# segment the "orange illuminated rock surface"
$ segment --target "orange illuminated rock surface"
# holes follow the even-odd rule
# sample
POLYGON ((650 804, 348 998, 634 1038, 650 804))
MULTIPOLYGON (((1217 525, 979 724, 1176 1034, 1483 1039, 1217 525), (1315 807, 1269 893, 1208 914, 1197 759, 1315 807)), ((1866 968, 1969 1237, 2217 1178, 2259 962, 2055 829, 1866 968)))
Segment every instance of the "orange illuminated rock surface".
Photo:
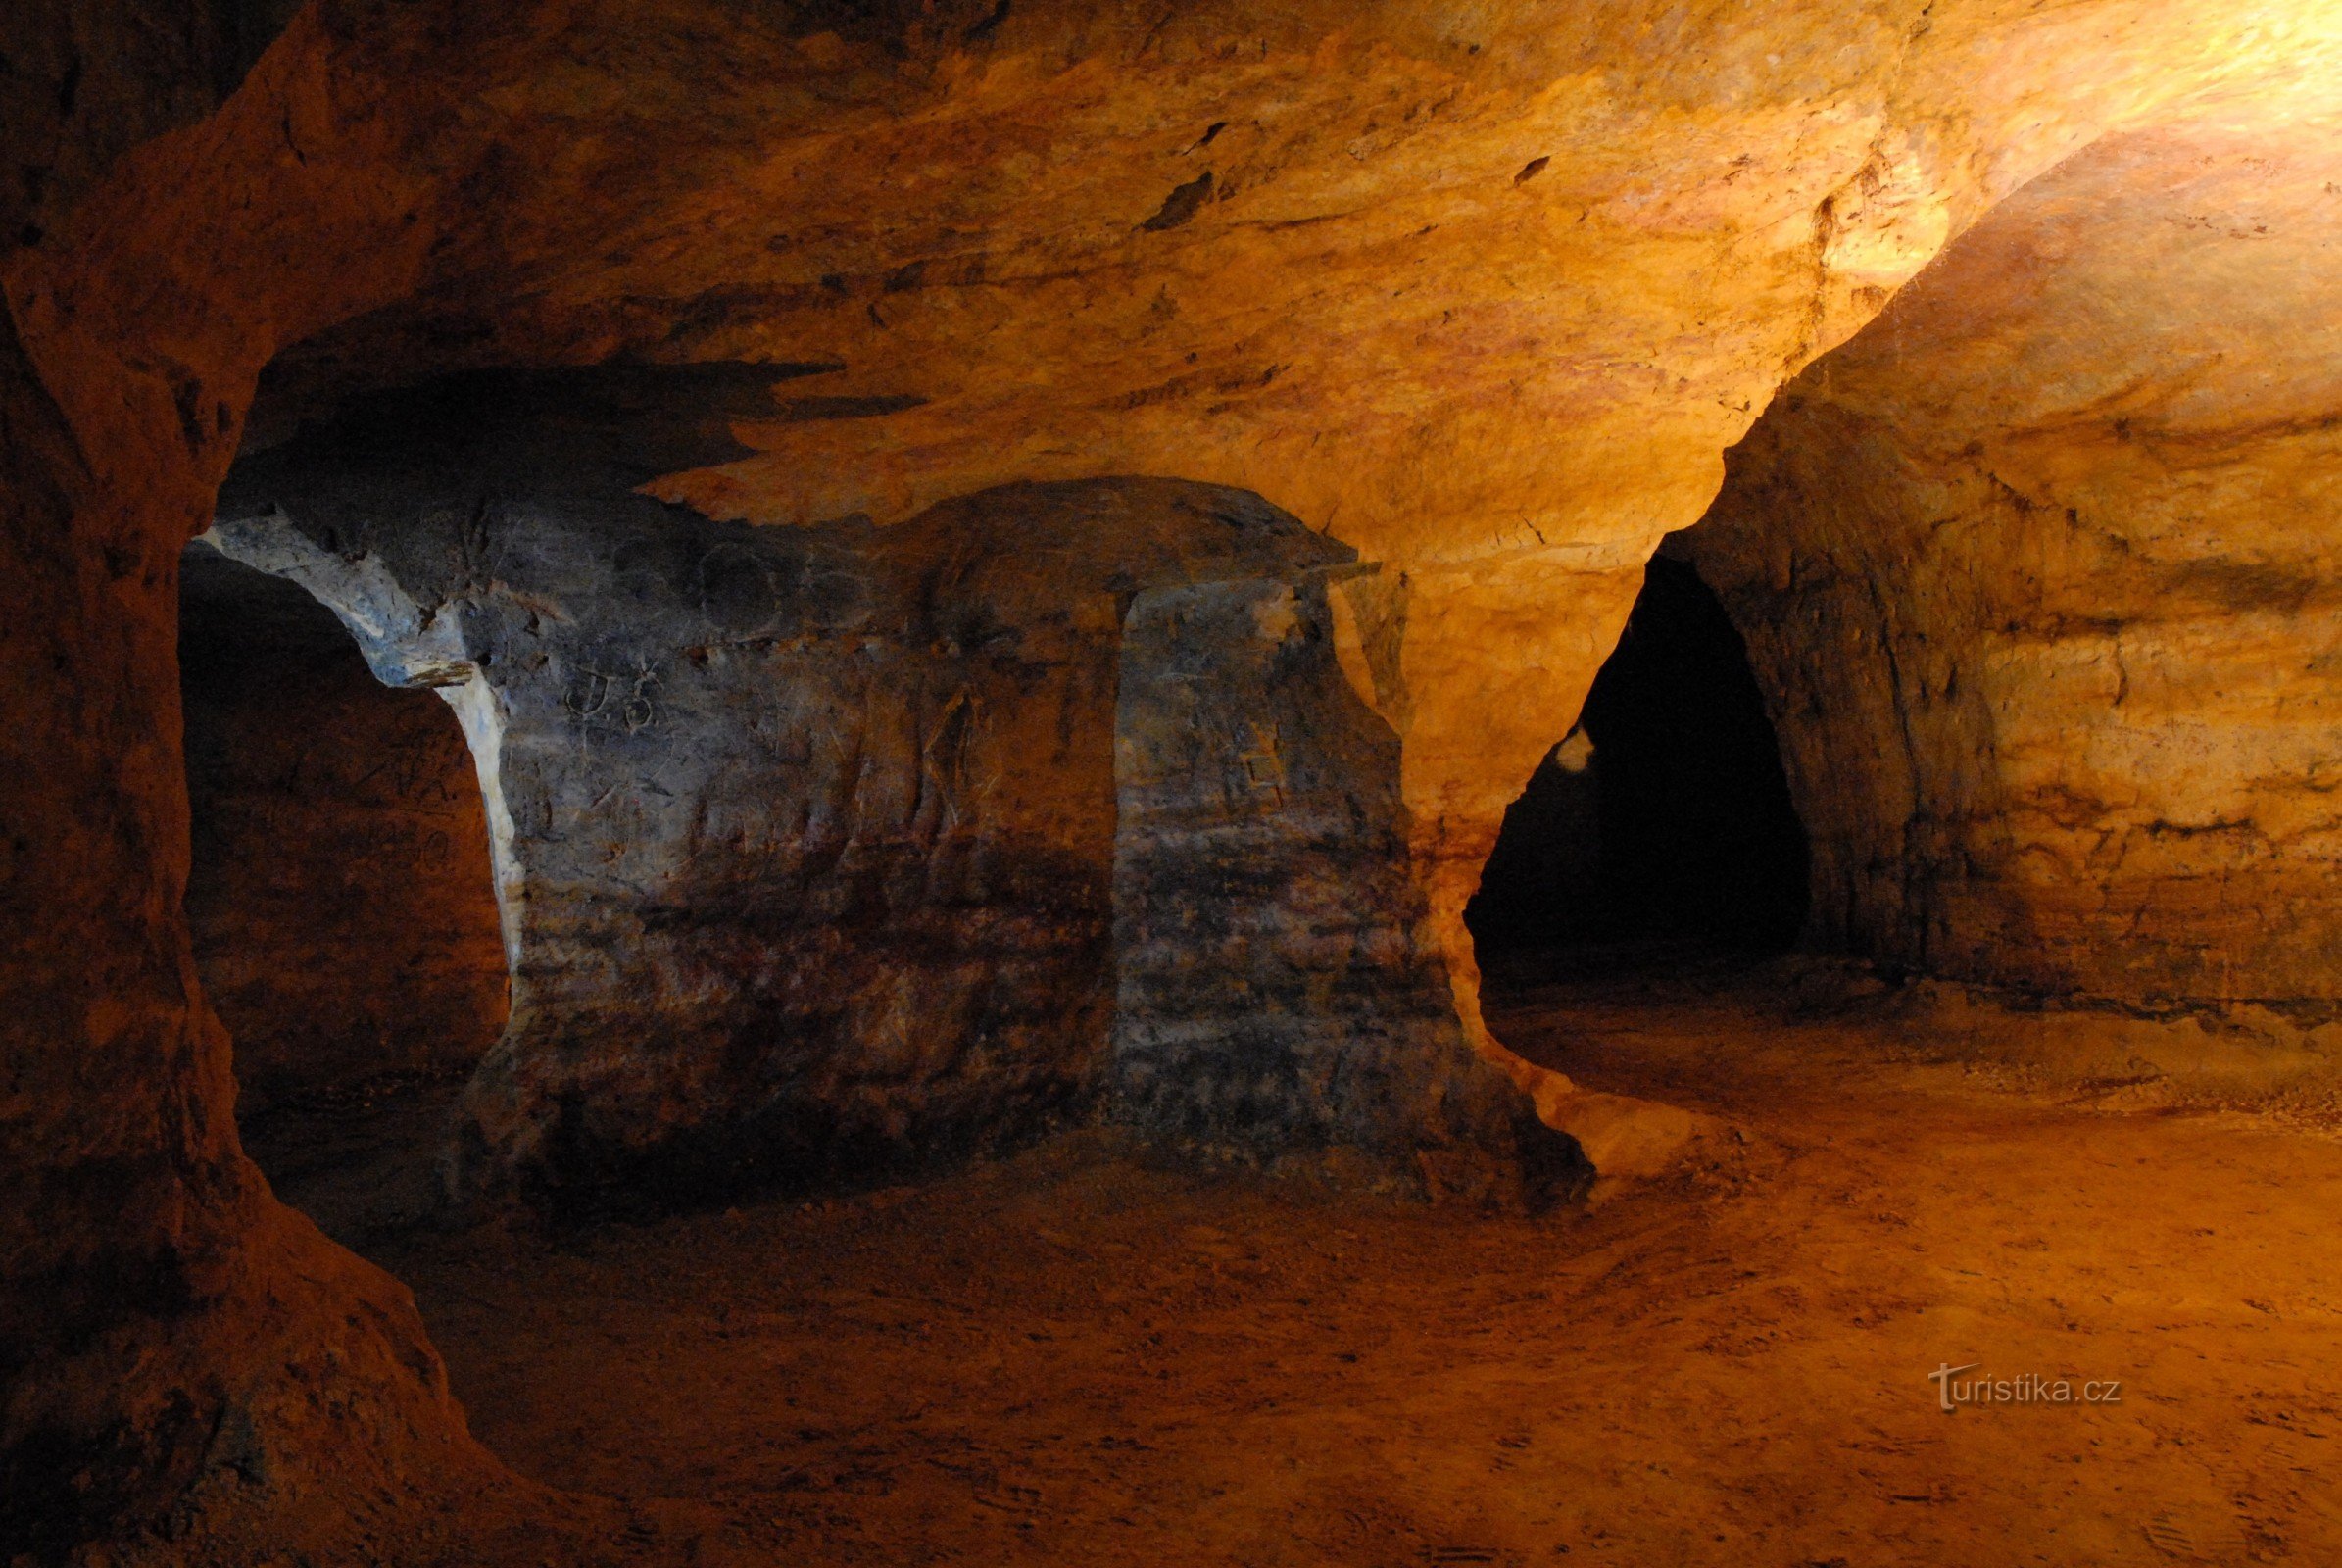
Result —
POLYGON ((2331 893, 2342 838, 2332 800, 2336 717, 2337 365, 2333 352, 2342 163, 2315 121, 2242 126, 2218 120, 2102 143, 1997 208, 1860 335, 1793 382, 1739 450, 1718 507, 1682 544, 1733 607, 1768 690, 1814 848, 1817 922, 1830 937, 1911 967, 2053 996, 2078 995, 2151 1008, 2246 1005, 2264 1026, 2325 1024, 2342 993, 2331 893))
MULTIPOLYGON (((146 8, 124 1, 11 11, 0 270, 0 643, 20 709, 8 736, 0 1220, 0 1512, 39 1549, 170 1517, 345 1558, 366 1517, 412 1517, 502 1475, 471 1443, 403 1289, 277 1204, 236 1143, 228 1042, 197 984, 182 901, 191 851, 172 629, 177 564, 233 465, 377 389, 481 368, 749 362, 773 369, 770 404, 729 420, 727 459, 656 469, 643 491, 712 525, 893 525, 1000 484, 1136 475, 1250 491, 1374 568, 1304 606, 1391 769, 1408 950, 1437 956, 1456 1029, 1607 1169, 1658 1168, 1692 1132, 1688 1115, 1578 1092, 1486 1038, 1462 913, 1507 803, 1571 721, 1661 535, 1693 522, 1775 388, 1856 331, 1954 235, 2070 154, 2117 162, 2179 117, 2237 112, 2240 137, 2295 136, 2299 106, 2342 64, 2336 6, 2289 0, 2208 9, 2176 0, 1778 5, 1110 5, 1062 0, 742 4, 317 0, 212 114, 195 118, 248 51, 221 42, 273 8, 146 8)), ((2235 790, 2268 843, 2316 844, 2308 759, 2224 794, 2206 772, 2125 802, 2082 778, 2065 819, 2042 768, 2014 745, 1997 754, 2033 854, 2019 901, 2072 939, 2246 863, 2235 790), (2091 883, 2101 821, 2129 870, 2091 883)), ((2305 536, 2264 516, 2253 539, 2207 545, 2176 509, 2124 519, 2176 565, 2138 576, 2140 662, 2064 630, 2030 648, 2079 688, 2122 677, 2152 712, 2211 711, 2164 656, 2193 636, 2182 602, 2236 615, 2216 635, 2294 648, 2317 589, 2305 536)), ((2122 431, 2165 420, 2184 454, 2251 413, 2267 465, 2308 464, 2320 437, 2293 401, 2207 357, 2158 403, 2088 351, 2098 389, 2047 393, 2039 411, 2101 409, 2005 473, 2015 495, 2082 513, 2171 459, 2122 431)), ((2206 947, 2176 919, 2148 967, 2194 987, 2206 947)), ((2216 754, 2269 719, 2274 694, 2220 697, 2216 754)), ((2093 733, 2103 747, 2153 745, 2126 716, 2093 733)), ((2060 976, 2121 994, 2136 985, 2058 959, 2060 976)), ((2250 485, 2249 463, 2190 482, 2250 485)), ((1954 932, 2008 929, 1960 911, 1954 932)))

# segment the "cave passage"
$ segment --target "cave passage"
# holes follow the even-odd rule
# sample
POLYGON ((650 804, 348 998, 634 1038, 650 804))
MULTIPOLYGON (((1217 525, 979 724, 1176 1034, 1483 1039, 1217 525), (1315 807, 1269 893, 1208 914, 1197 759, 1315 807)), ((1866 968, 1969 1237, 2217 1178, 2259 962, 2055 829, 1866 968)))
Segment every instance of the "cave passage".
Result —
MULTIPOLYGON (((234 1045, 240 1110, 253 1150, 281 1191, 296 1197, 305 1177, 343 1162, 354 1117, 394 1089, 403 1102, 441 1101, 498 1038, 508 1013, 507 976, 480 787, 456 715, 433 693, 380 685, 338 617, 297 584, 254 570, 196 544, 182 557, 180 654, 192 851, 186 905, 198 973, 234 1045)), ((390 1143, 420 1151, 429 1135, 420 1128, 390 1143)))
POLYGON ((1661 946, 1687 941, 1742 951, 1780 951, 1794 944, 1808 909, 1807 841, 1789 795, 1774 731, 1738 631, 1690 564, 1662 557, 1652 559, 1626 629, 1590 689, 1576 727, 1546 757, 1510 809, 1466 917, 1478 944, 1489 953, 1540 948, 1661 946))
POLYGON ((435 0, 31 0, 0 13, 0 1568, 715 1568, 951 1561, 1026 1568, 2342 1563, 2336 1214, 2342 1199, 2342 0, 2261 0, 2225 28, 2183 0, 1659 7, 1642 1, 1148 6, 1082 0, 683 0, 554 7, 435 0))

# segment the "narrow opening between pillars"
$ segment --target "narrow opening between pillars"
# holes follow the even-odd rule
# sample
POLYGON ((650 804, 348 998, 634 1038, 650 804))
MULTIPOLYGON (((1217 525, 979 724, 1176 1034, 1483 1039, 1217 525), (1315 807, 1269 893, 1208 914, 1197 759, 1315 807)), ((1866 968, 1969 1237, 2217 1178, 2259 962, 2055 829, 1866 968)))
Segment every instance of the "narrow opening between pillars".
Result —
POLYGON ((1773 729, 1739 636, 1714 594, 1685 563, 1655 557, 1621 640, 1594 681, 1577 723, 1546 757, 1509 811, 1465 919, 1484 955, 1519 955, 1540 949, 1614 964, 1670 958, 1685 949, 1775 953, 1794 944, 1808 908, 1807 841, 1790 800, 1773 729))
POLYGON ((334 613, 294 583, 254 570, 197 544, 182 558, 180 660, 193 853, 185 904, 200 978, 233 1040, 244 1142, 281 1196, 344 1241, 425 1213, 434 1200, 433 1160, 446 1108, 507 1020, 508 985, 479 783, 456 715, 433 692, 381 686, 334 613))

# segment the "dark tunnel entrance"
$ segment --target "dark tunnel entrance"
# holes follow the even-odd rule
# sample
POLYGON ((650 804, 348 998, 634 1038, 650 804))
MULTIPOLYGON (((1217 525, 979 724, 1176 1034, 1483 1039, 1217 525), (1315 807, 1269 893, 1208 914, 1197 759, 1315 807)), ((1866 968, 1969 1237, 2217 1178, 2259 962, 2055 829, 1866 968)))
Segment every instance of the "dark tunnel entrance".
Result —
POLYGON ((1545 759, 1510 809, 1465 919, 1484 954, 1544 949, 1671 949, 1686 943, 1744 952, 1778 952, 1794 944, 1808 908, 1807 841, 1790 800, 1774 732, 1739 636, 1716 597, 1686 563, 1654 557, 1625 632, 1591 687, 1576 728, 1545 759))
POLYGON ((182 556, 179 652, 192 851, 185 904, 198 976, 232 1040, 245 1144, 282 1196, 345 1240, 392 1217, 383 1206, 428 1206, 430 1160, 445 1105, 505 1026, 509 987, 482 795, 457 714, 434 693, 380 685, 338 617, 297 584, 241 565, 199 542, 182 556))

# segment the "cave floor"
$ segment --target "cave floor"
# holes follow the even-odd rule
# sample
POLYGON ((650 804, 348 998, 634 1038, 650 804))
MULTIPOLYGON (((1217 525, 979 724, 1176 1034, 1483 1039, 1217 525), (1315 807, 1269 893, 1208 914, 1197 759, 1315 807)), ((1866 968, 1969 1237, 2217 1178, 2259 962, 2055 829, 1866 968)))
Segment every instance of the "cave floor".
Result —
POLYGON ((1730 1126, 1697 1170, 1543 1219, 1460 1217, 1310 1183, 1170 1167, 1084 1134, 913 1189, 760 1206, 549 1240, 489 1231, 376 1237, 366 1250, 413 1285, 479 1437, 523 1475, 601 1498, 524 1559, 626 1562, 1957 1565, 2342 1562, 2342 1143, 2260 1116, 2112 1109, 1919 1054, 1861 1020, 1785 1021, 1780 1006, 1730 986, 1698 992, 1519 986, 1491 992, 1497 1033, 1595 1086, 1696 1104, 1730 1126), (2120 1403, 1938 1408, 1930 1370, 1974 1361, 1990 1375, 2121 1381, 2120 1403))

